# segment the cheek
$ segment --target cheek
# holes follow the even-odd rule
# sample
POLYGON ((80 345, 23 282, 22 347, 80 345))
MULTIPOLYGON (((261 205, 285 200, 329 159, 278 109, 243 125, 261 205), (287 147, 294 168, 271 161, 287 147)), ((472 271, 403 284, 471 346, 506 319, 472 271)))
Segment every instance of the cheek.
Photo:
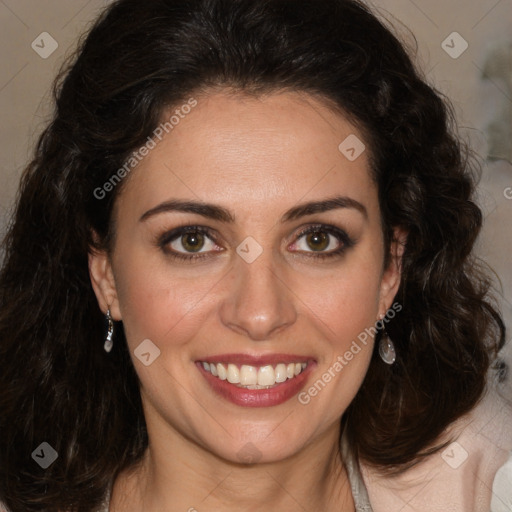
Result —
POLYGON ((218 277, 205 275, 194 279, 189 271, 187 278, 162 258, 149 258, 147 253, 132 251, 128 256, 118 258, 117 262, 116 283, 124 329, 128 344, 133 348, 144 339, 150 339, 160 346, 165 341, 171 339, 174 345, 181 345, 180 340, 186 341, 201 324, 201 311, 208 302, 208 297, 218 277))
POLYGON ((309 283, 308 304, 328 325, 341 326, 359 325, 369 318, 373 319, 373 314, 377 312, 378 296, 378 276, 372 276, 368 274, 357 274, 355 272, 348 275, 334 275, 330 278, 323 280, 309 283))
POLYGON ((310 280, 309 285, 309 298, 305 303, 305 310, 309 310, 309 318, 315 322, 314 334, 319 335, 318 352, 319 356, 317 377, 298 396, 299 403, 306 407, 311 417, 322 418, 321 425, 328 425, 338 419, 347 408, 357 393, 364 379, 372 357, 374 329, 378 313, 380 274, 376 269, 377 265, 355 265, 348 270, 335 273, 327 280, 310 280))
POLYGON ((367 328, 374 325, 377 319, 379 305, 380 275, 380 266, 378 258, 354 259, 345 266, 342 265, 331 273, 315 276, 306 274, 297 274, 294 290, 309 311, 309 317, 319 319, 318 324, 324 326, 322 330, 328 335, 328 339, 333 340, 333 349, 341 350, 367 328))

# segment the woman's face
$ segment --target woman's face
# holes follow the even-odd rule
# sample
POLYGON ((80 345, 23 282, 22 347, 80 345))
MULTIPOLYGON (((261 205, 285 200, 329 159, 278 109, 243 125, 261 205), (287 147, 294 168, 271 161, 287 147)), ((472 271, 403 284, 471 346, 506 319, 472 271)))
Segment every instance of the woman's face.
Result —
POLYGON ((209 452, 233 461, 247 460, 274 461, 290 456, 339 427, 339 420, 363 381, 371 356, 373 339, 357 340, 390 307, 400 279, 395 261, 384 270, 384 248, 376 186, 370 177, 367 151, 361 146, 362 136, 354 126, 309 95, 288 92, 259 99, 214 92, 198 99, 197 105, 155 146, 130 175, 115 206, 116 238, 111 260, 104 254, 91 255, 90 266, 93 284, 103 311, 109 306, 115 319, 122 320, 133 362, 141 382, 141 392, 150 438, 186 438, 209 452))

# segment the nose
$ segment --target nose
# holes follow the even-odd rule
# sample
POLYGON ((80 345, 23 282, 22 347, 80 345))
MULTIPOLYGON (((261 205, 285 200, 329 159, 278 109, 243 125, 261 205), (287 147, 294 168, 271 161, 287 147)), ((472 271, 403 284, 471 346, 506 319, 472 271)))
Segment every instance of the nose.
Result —
POLYGON ((271 250, 263 252, 254 262, 248 263, 239 256, 227 280, 228 288, 220 309, 220 315, 222 323, 229 328, 248 337, 254 341, 260 341, 269 340, 272 336, 290 326, 296 321, 297 313, 294 303, 295 296, 286 281, 286 270, 272 262, 271 250))

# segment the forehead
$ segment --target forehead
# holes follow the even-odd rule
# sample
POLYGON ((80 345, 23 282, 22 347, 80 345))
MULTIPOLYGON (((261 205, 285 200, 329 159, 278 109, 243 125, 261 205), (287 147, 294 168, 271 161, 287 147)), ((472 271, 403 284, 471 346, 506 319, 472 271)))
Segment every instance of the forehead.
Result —
MULTIPOLYGON (((347 119, 318 99, 304 93, 292 92, 275 93, 257 98, 239 94, 221 92, 197 96, 197 105, 186 115, 181 115, 179 121, 143 159, 132 173, 123 196, 133 204, 149 207, 155 202, 167 200, 171 196, 233 204, 250 209, 268 209, 270 204, 298 202, 301 198, 313 199, 339 193, 369 202, 376 197, 374 184, 370 176, 368 155, 362 135, 347 119)), ((167 121, 180 106, 176 106, 164 113, 162 119, 167 121)))

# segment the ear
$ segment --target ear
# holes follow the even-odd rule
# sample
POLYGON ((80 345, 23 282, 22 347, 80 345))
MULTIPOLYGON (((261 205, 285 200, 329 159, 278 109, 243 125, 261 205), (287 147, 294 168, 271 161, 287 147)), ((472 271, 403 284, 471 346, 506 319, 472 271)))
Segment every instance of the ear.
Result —
POLYGON ((100 309, 106 314, 108 309, 110 309, 113 320, 122 320, 119 304, 117 291, 110 257, 106 251, 101 251, 91 248, 88 257, 89 269, 89 273, 91 281, 100 309))
POLYGON ((391 306, 400 285, 402 272, 402 259, 407 239, 407 232, 400 228, 395 228, 392 241, 390 245, 390 259, 388 267, 383 272, 380 289, 379 300, 379 319, 384 317, 384 316, 391 306))

